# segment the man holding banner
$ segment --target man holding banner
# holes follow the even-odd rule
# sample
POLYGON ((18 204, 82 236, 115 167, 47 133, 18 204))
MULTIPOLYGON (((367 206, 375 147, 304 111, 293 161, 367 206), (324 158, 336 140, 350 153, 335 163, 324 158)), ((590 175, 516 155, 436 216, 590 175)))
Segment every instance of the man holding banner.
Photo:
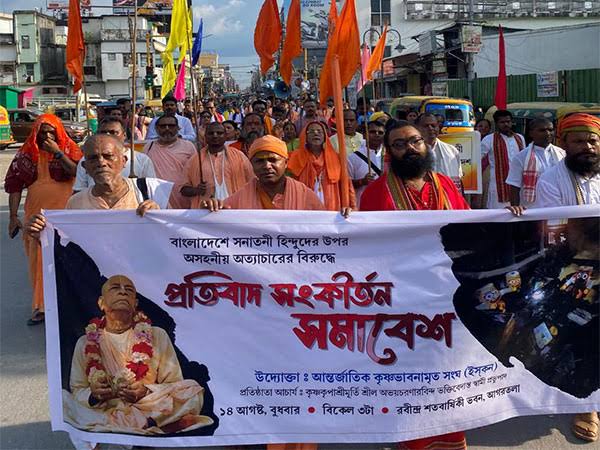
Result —
POLYGON ((366 189, 361 198, 361 211, 406 210, 469 209, 468 205, 450 178, 445 175, 433 171, 433 156, 418 130, 406 122, 396 122, 387 128, 384 138, 384 143, 391 159, 391 166, 387 174, 374 182, 366 189))

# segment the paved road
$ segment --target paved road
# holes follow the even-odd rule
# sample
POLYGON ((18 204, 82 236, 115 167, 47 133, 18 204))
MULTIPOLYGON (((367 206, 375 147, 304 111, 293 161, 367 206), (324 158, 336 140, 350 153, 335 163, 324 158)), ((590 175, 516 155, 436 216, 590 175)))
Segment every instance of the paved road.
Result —
MULTIPOLYGON (((0 419, 0 450, 23 450, 36 449, 45 450, 72 449, 66 433, 50 431, 46 373, 45 366, 45 348, 44 331, 43 327, 27 327, 25 323, 30 313, 31 292, 27 276, 26 263, 20 237, 12 240, 7 237, 8 209, 8 197, 2 190, 0 197, 0 419)), ((582 444, 570 435, 568 416, 556 415, 517 418, 480 429, 468 431, 469 449, 483 450, 515 448, 529 450, 600 449, 600 444, 582 444)), ((390 444, 362 445, 330 445, 320 445, 322 450, 380 450, 394 447, 390 444)), ((14 154, 15 148, 0 152, 0 180, 4 180, 4 174, 14 154)), ((262 449, 260 445, 252 449, 262 449)))

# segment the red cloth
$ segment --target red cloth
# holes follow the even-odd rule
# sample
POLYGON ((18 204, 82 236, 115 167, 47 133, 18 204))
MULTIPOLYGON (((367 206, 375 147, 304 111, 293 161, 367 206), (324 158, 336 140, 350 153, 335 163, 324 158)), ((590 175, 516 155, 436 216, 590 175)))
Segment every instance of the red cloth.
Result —
MULTIPOLYGON (((394 200, 391 195, 387 183, 387 177, 382 176, 368 186, 362 194, 360 202, 360 211, 384 211, 397 209, 394 200)), ((437 173, 442 187, 451 205, 453 210, 465 210, 470 208, 452 180, 443 174, 437 173)), ((430 192, 433 186, 431 182, 426 182, 421 191, 417 194, 421 201, 413 204, 414 210, 420 210, 431 209, 424 207, 424 203, 428 201, 430 192)))
POLYGON ((455 432, 442 435, 408 441, 399 443, 398 448, 401 450, 464 450, 467 450, 466 439, 464 432, 455 432))
POLYGON ((502 27, 500 24, 499 29, 499 68, 495 96, 495 106, 499 109, 505 110, 507 106, 507 100, 508 94, 507 87, 506 62, 505 45, 502 27))

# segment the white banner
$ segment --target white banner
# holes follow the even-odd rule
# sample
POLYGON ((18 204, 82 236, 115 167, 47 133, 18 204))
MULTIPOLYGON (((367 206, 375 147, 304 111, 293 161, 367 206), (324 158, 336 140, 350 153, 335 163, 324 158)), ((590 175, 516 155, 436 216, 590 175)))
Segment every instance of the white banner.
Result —
POLYGON ((331 212, 243 211, 152 211, 142 219, 131 212, 47 211, 49 225, 42 235, 49 391, 53 430, 66 430, 83 440, 149 446, 195 446, 298 442, 392 442, 475 428, 520 415, 580 412, 600 409, 598 378, 598 251, 598 211, 596 206, 530 210, 523 219, 514 218, 506 210, 356 213, 346 220, 331 212))

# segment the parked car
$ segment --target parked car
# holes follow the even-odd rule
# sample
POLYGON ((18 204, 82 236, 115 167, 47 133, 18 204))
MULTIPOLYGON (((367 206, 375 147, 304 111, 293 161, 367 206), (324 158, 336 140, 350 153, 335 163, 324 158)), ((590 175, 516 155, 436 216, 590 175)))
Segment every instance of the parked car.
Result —
MULTIPOLYGON (((44 112, 36 109, 26 108, 21 109, 13 109, 9 110, 9 117, 11 124, 11 129, 13 137, 16 142, 25 142, 31 131, 36 118, 44 112)), ((63 120, 62 122, 68 135, 76 142, 81 142, 85 138, 86 132, 86 126, 82 123, 63 120)))

